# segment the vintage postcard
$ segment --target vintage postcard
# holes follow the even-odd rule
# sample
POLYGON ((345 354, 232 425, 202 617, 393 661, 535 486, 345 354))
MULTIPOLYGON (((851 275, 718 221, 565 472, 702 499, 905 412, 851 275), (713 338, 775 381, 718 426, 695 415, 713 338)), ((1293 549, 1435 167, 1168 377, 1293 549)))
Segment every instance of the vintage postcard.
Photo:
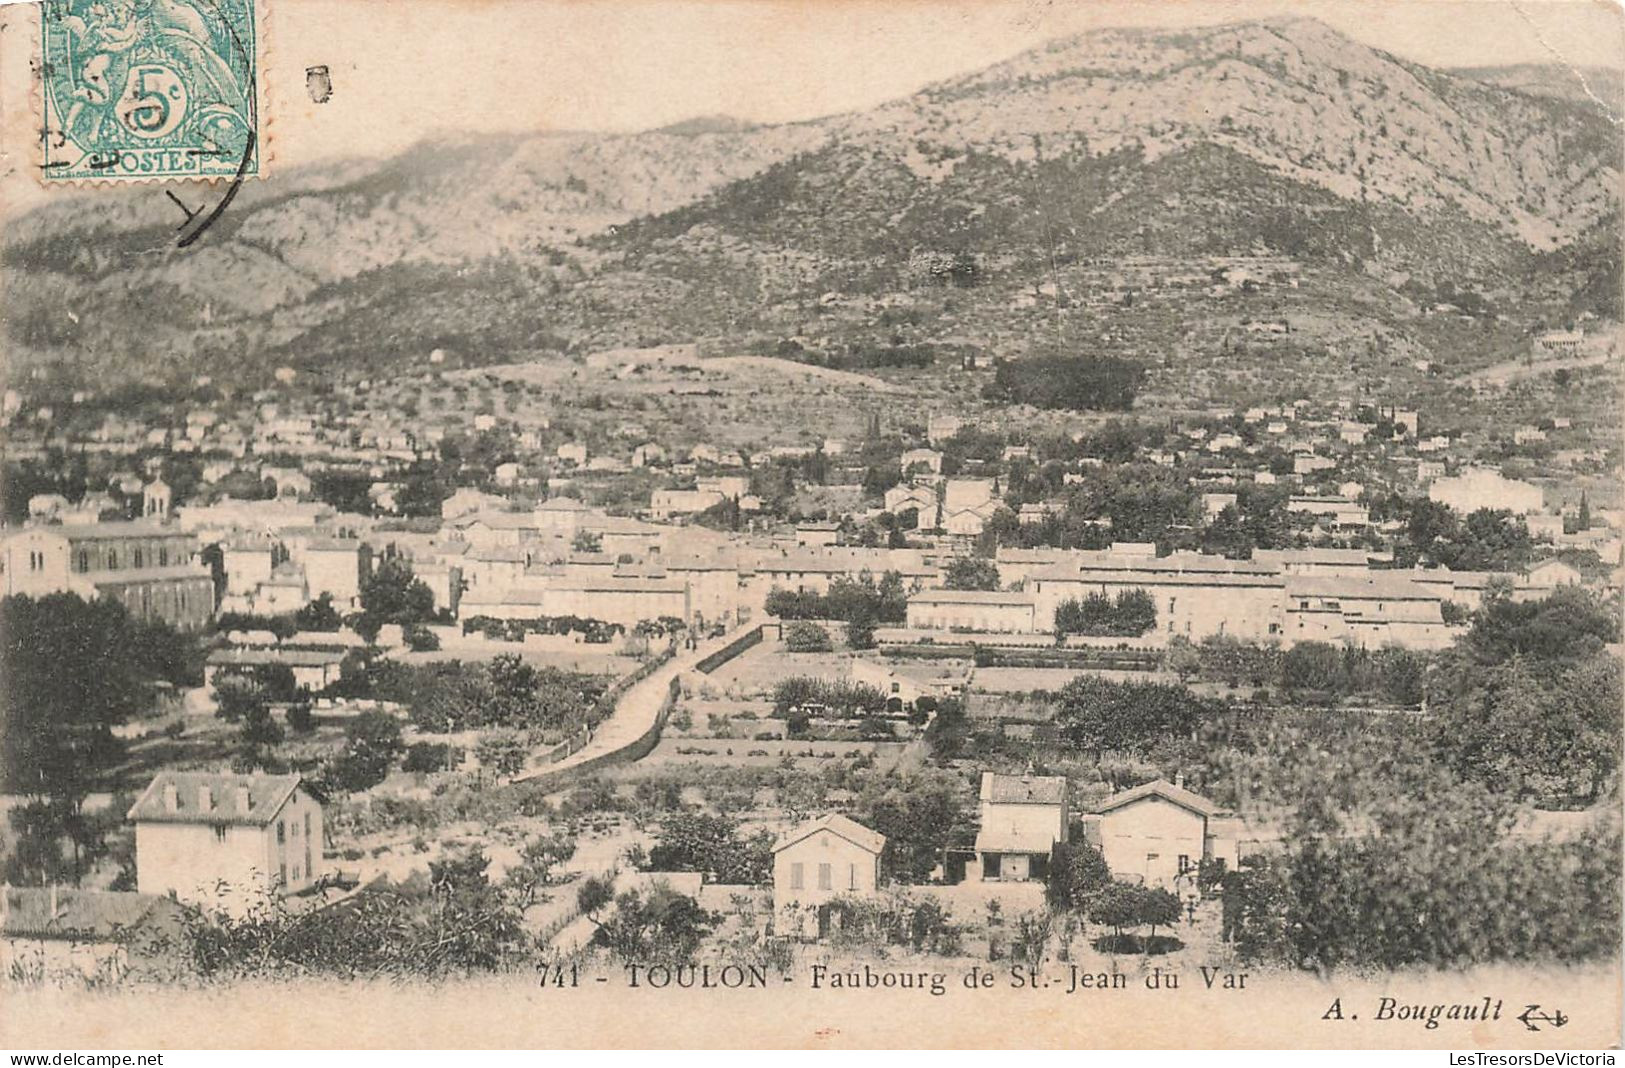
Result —
POLYGON ((1590 0, 1337 0, 1167 3, 928 0, 48 0, 0 6, 0 985, 0 1044, 13 1049, 712 1047, 1617 1049, 1621 1035, 1621 236, 1625 15, 1590 0))

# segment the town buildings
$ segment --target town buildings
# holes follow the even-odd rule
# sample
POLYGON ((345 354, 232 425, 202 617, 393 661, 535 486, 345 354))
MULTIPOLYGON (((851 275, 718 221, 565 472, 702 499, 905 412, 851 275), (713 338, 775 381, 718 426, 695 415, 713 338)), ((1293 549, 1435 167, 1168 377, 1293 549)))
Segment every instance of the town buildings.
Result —
POLYGON ((89 601, 105 595, 120 602, 135 619, 166 622, 186 630, 203 626, 214 614, 214 587, 209 572, 196 562, 197 539, 174 526, 150 520, 24 527, 0 539, 0 590, 6 595, 44 596, 55 593, 75 593, 89 601))

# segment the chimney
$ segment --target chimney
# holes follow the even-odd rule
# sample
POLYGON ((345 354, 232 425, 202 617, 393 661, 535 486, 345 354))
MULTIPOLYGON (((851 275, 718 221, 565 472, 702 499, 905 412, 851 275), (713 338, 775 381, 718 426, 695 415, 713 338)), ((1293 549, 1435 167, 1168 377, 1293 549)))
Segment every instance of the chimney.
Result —
POLYGON ((173 813, 179 811, 179 800, 177 788, 173 783, 166 783, 163 788, 163 806, 165 811, 173 813))
POLYGON ((236 805, 239 812, 243 814, 249 813, 252 809, 252 801, 251 792, 248 786, 243 785, 236 788, 236 805))
POLYGON ((212 789, 207 785, 201 785, 198 791, 198 807, 201 812, 207 812, 212 811, 213 805, 212 789))
POLYGON ((1185 778, 1182 772, 1176 772, 1174 780, 1174 785, 1178 788, 1184 789, 1185 784, 1185 778))

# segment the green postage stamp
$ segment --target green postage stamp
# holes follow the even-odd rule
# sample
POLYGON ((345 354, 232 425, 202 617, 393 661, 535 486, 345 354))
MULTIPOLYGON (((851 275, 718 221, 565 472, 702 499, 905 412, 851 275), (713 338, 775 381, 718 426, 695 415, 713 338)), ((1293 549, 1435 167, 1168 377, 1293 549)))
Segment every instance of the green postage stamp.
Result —
POLYGON ((258 133, 259 63, 255 0, 43 0, 42 9, 43 180, 63 180, 248 177, 259 175, 263 150, 258 133))

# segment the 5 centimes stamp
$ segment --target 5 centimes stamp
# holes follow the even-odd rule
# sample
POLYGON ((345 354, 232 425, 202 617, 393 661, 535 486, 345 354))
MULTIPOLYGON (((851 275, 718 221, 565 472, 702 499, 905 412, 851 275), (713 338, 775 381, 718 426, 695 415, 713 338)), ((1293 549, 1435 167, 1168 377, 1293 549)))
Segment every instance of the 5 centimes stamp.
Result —
POLYGON ((95 179, 124 180, 258 176, 262 165, 258 128, 258 41, 255 0, 47 0, 42 5, 43 180, 53 182, 95 179))

